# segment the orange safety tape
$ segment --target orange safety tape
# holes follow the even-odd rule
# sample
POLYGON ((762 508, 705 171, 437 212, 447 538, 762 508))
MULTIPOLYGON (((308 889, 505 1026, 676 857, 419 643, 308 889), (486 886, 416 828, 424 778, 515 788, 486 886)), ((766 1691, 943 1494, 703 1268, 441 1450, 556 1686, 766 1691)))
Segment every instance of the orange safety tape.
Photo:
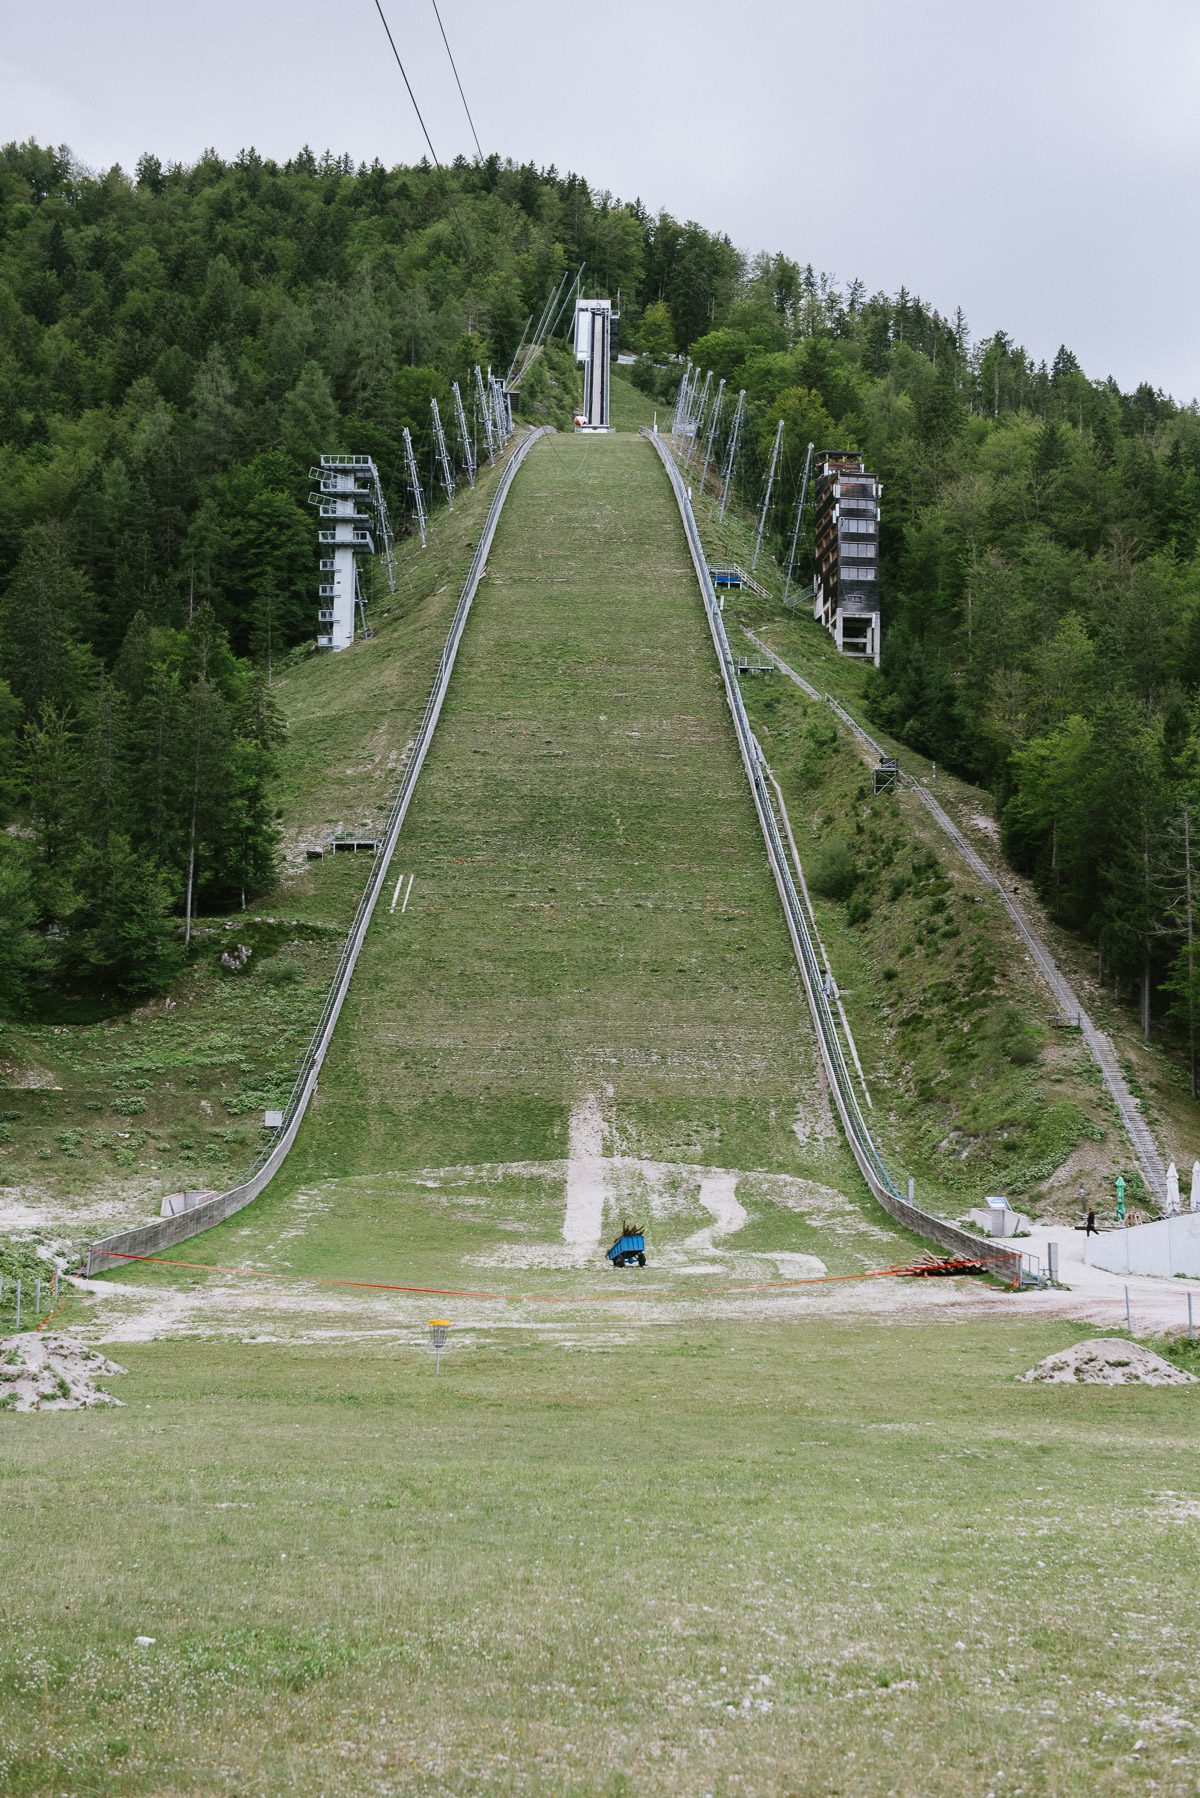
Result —
POLYGON ((39 1332, 56 1316, 67 1306, 68 1301, 65 1300, 35 1326, 35 1332, 39 1332))
MULTIPOLYGON (((660 1298, 669 1295, 662 1287, 640 1292, 620 1291, 588 1295, 566 1295, 518 1294, 416 1286, 324 1276, 296 1274, 220 1264, 208 1264, 105 1250, 114 1259, 265 1279, 290 1279, 351 1289, 386 1291, 427 1296, 445 1296, 500 1302, 580 1304, 619 1302, 633 1298, 660 1298)), ((994 1256, 937 1264, 901 1264, 847 1274, 814 1276, 733 1286, 689 1287, 689 1295, 716 1296, 925 1273, 932 1266, 975 1268, 990 1262, 1008 1262, 1010 1256, 994 1256)))
POLYGON ((105 1255, 115 1259, 225 1273, 268 1279, 292 1278, 307 1282, 360 1289, 392 1291, 431 1296, 446 1296, 505 1301, 509 1295, 500 1293, 420 1287, 378 1282, 357 1281, 327 1276, 297 1275, 244 1267, 200 1263, 104 1250, 105 1255))

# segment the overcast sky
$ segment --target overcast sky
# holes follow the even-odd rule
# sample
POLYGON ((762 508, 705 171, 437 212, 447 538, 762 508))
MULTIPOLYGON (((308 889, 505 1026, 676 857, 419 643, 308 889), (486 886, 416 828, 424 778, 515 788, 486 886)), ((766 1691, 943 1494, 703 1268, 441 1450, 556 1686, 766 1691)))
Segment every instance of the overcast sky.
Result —
MULTIPOLYGON (((1199 394, 1200 5, 1194 0, 858 0, 849 8, 824 0, 612 0, 594 12, 541 0, 439 0, 484 151, 579 172, 594 186, 727 232, 742 249, 768 248, 893 293, 903 284, 946 313, 961 303, 975 339, 1003 327, 1041 359, 1066 342, 1094 378, 1111 374, 1127 389, 1146 379, 1187 401, 1199 394)), ((210 144, 226 155, 248 145, 282 160, 304 143, 387 163, 417 160, 425 145, 371 0, 63 0, 52 7, 0 0, 0 136, 67 144, 89 166, 132 165, 143 150, 187 162, 210 144)), ((382 0, 439 157, 474 149, 429 0, 382 0)))

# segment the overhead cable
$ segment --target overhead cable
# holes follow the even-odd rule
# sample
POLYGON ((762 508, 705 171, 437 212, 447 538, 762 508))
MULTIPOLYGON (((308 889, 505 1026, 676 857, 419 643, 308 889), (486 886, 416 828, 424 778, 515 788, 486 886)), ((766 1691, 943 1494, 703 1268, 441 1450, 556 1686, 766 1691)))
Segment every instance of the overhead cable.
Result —
POLYGON ((453 53, 450 47, 438 5, 437 0, 432 0, 433 8, 457 85, 476 146, 477 158, 482 163, 483 154, 472 116, 458 72, 453 53))
POLYGON ((398 50, 380 0, 375 0, 375 5, 389 42, 395 60, 403 79, 433 161, 441 176, 448 203, 470 258, 474 260, 473 247, 454 202, 445 170, 437 155, 398 50))

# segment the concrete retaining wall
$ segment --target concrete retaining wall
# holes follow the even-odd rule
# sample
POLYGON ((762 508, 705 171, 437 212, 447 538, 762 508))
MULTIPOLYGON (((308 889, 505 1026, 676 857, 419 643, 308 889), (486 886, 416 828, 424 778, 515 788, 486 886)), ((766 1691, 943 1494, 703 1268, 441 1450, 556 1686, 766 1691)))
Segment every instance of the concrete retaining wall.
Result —
POLYGON ((1200 1278, 1200 1213, 1189 1213, 1104 1232, 1085 1238, 1085 1263, 1111 1272, 1172 1277, 1181 1274, 1200 1278))

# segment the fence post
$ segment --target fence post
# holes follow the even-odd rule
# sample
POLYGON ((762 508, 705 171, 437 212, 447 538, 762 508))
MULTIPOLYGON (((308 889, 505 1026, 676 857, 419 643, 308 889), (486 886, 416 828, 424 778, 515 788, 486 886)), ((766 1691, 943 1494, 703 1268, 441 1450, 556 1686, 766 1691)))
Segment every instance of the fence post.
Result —
POLYGON ((21 1296, 22 1290, 20 1277, 16 1279, 16 1298, 15 1327, 18 1332, 20 1330, 21 1312, 21 1296))
POLYGON ((40 1316, 42 1307, 41 1304, 42 1280, 40 1276, 36 1279, 35 1300, 35 1316, 40 1316))
POLYGON ((1130 1306, 1130 1290, 1127 1283, 1124 1288, 1127 1325, 1127 1329, 1132 1335, 1131 1311, 1130 1306))
POLYGON ((1193 1295, 1189 1289, 1187 1297, 1188 1335, 1190 1340, 1194 1338, 1193 1319, 1193 1295))

